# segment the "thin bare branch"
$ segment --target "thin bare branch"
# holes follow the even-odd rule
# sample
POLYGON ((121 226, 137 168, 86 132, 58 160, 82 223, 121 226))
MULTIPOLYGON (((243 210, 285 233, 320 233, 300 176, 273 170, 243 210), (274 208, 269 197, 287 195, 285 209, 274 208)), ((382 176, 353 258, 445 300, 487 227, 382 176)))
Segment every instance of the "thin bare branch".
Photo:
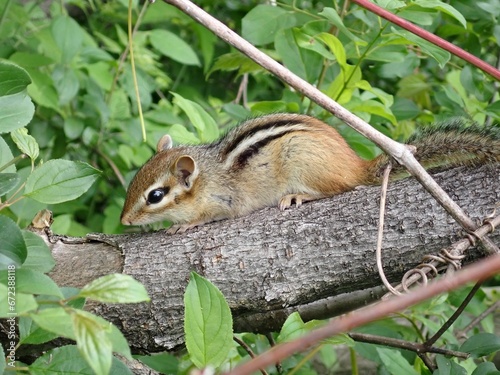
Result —
MULTIPOLYGON (((251 358, 255 358, 255 354, 249 346, 242 340, 235 336, 233 336, 233 340, 237 343, 248 353, 251 358)), ((267 375, 268 374, 265 370, 261 369, 260 371, 263 375, 267 375)))
POLYGON ((363 325, 409 307, 444 292, 448 292, 472 281, 487 279, 500 271, 500 255, 495 255, 479 261, 456 273, 453 278, 447 277, 415 290, 407 294, 402 295, 353 312, 331 320, 326 326, 311 332, 303 337, 294 341, 278 345, 270 350, 260 355, 254 359, 232 370, 227 374, 238 375, 251 374, 259 369, 264 368, 299 351, 303 351, 322 340, 340 333, 349 331, 356 327, 363 325))
POLYGON ((500 309, 500 300, 495 302, 495 303, 485 310, 479 315, 472 320, 468 325, 461 330, 457 332, 456 331, 456 336, 458 339, 462 339, 466 338, 466 333, 477 325, 487 316, 494 312, 498 309, 500 309))
POLYGON ((355 341, 368 343, 409 350, 418 353, 433 353, 456 357, 465 359, 469 357, 468 353, 445 349, 432 346, 427 346, 421 343, 412 342, 404 340, 369 334, 353 332, 348 334, 355 341))
POLYGON ((482 282, 477 282, 468 294, 462 303, 452 315, 435 334, 424 343, 424 346, 429 348, 441 337, 456 320, 462 313, 465 308, 482 285, 482 282))

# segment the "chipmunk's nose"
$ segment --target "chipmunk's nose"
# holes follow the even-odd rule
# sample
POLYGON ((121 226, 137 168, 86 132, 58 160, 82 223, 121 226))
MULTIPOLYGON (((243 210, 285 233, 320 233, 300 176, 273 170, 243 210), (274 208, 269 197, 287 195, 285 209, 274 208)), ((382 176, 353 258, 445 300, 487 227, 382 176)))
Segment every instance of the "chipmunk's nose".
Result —
POLYGON ((120 222, 124 225, 132 225, 132 224, 129 217, 122 212, 121 216, 120 217, 120 222))

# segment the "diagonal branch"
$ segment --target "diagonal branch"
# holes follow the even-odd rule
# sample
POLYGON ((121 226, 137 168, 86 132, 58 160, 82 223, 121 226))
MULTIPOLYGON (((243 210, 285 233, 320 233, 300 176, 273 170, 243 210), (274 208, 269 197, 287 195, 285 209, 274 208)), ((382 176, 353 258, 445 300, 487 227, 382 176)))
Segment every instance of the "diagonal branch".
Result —
POLYGON ((176 7, 213 32, 217 36, 243 53, 258 64, 333 114, 360 133, 374 142, 407 169, 465 230, 472 231, 476 230, 476 225, 465 213, 430 176, 415 158, 409 148, 393 140, 374 129, 367 123, 344 108, 339 104, 304 80, 293 73, 264 53, 230 29, 221 22, 188 0, 163 0, 176 7))

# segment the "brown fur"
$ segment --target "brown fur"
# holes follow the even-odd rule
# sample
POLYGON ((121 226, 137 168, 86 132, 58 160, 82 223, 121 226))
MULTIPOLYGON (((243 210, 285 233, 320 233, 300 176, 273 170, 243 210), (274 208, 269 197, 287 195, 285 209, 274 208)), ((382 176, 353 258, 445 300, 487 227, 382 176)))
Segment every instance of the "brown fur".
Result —
MULTIPOLYGON (((379 183, 382 170, 390 158, 383 154, 371 161, 362 160, 349 146, 336 130, 317 119, 305 115, 275 114, 249 120, 231 131, 217 142, 208 145, 175 147, 171 149, 168 137, 161 140, 156 154, 141 168, 131 183, 122 214, 122 222, 126 224, 143 224, 161 220, 169 220, 179 225, 174 230, 183 230, 205 222, 244 215, 262 207, 276 205, 283 209, 289 207, 294 200, 298 207, 303 201, 327 197, 350 190, 359 185, 379 183), (144 204, 145 197, 158 186, 170 188, 169 192, 159 204, 144 204), (188 156, 188 170, 176 170, 177 162, 183 156, 188 156)), ((428 167, 466 165, 500 161, 500 138, 495 131, 478 130, 477 126, 469 128, 460 123, 435 128, 411 139, 417 148, 416 157, 428 167)), ((404 170, 396 168, 396 175, 401 175, 404 170)))

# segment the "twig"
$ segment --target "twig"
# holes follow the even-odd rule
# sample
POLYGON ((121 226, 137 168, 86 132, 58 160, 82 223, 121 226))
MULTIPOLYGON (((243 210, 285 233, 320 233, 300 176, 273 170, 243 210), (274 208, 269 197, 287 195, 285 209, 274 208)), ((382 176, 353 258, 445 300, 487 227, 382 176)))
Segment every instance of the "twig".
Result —
POLYGON ((126 189, 127 185, 125 180, 122 174, 119 169, 110 157, 109 157, 103 152, 98 148, 96 150, 99 155, 107 162, 115 174, 119 181, 122 186, 126 189))
POLYGON ((500 81, 500 71, 488 64, 484 61, 458 47, 435 35, 417 26, 406 20, 401 18, 378 6, 366 0, 351 0, 355 3, 361 6, 387 20, 436 45, 445 50, 472 64, 485 72, 500 81))
POLYGON ((493 304, 476 317, 465 327, 461 330, 457 332, 456 331, 456 336, 458 339, 463 338, 465 338, 466 332, 467 332, 473 328, 482 321, 485 317, 494 312, 498 309, 500 308, 500 299, 493 304))
POLYGON ((392 294, 396 295, 400 295, 401 293, 391 286, 385 275, 382 263, 382 244, 384 229, 385 207, 387 193, 387 189, 389 180, 390 173, 392 169, 392 165, 390 162, 385 169, 382 180, 381 193, 379 216, 378 236, 377 240, 376 255, 376 263, 379 275, 382 281, 385 286, 392 294))
POLYGON ((471 300, 481 286, 483 281, 478 281, 474 286, 468 294, 464 300, 457 309, 452 315, 434 335, 426 341, 423 345, 426 347, 431 347, 448 329, 456 320, 462 313, 465 308, 471 300))
POLYGON ((243 74, 241 82, 239 86, 236 98, 234 99, 234 103, 239 103, 241 99, 242 103, 242 106, 247 109, 248 109, 248 101, 247 97, 248 83, 248 73, 244 73, 246 74, 243 74))
POLYGON ((437 367, 436 366, 430 359, 427 355, 427 353, 418 353, 419 358, 421 359, 428 368, 430 370, 434 372, 435 371, 437 367))
POLYGON ((322 340, 340 333, 349 331, 356 327, 363 325, 409 307, 441 293, 447 292, 475 280, 484 280, 500 271, 500 255, 494 255, 473 264, 456 273, 453 278, 443 278, 411 292, 358 310, 331 320, 327 325, 311 332, 299 339, 286 343, 280 344, 250 361, 233 369, 228 374, 246 375, 268 366, 299 351, 302 351, 322 340))
POLYGON ((432 346, 426 346, 426 344, 412 342, 404 340, 398 339, 375 335, 353 332, 347 334, 355 341, 381 345, 402 349, 410 350, 416 353, 433 353, 447 355, 465 359, 469 357, 468 353, 445 349, 432 346))
POLYGON ((140 95, 135 63, 134 51, 133 38, 134 37, 132 25, 132 0, 129 0, 128 9, 128 39, 130 60, 132 77, 133 81, 133 85, 136 99, 137 109, 141 126, 143 142, 147 141, 146 134, 145 125, 143 115, 141 99, 140 95))
MULTIPOLYGON (((251 358, 255 358, 256 356, 255 354, 249 346, 242 340, 235 336, 233 336, 233 340, 239 344, 249 355, 251 358)), ((268 373, 263 369, 261 369, 260 372, 264 375, 268 375, 268 373)))
MULTIPOLYGON (((395 287, 399 291, 409 288, 409 286, 421 280, 422 276, 420 272, 417 273, 410 269, 403 278, 403 280, 401 284, 395 287)), ((500 226, 500 215, 492 219, 488 220, 488 222, 480 227, 474 232, 475 236, 483 237, 492 231, 493 228, 500 226)), ((463 238, 450 246, 452 255, 461 255, 471 244, 469 238, 463 238)), ((422 271, 426 274, 433 272, 444 263, 440 260, 434 260, 429 263, 422 263, 420 267, 429 266, 428 271, 422 271)), ((382 298, 384 299, 391 296, 389 293, 382 298)))
POLYGON ((410 150, 404 145, 393 140, 374 129, 367 123, 344 108, 325 94, 320 91, 307 82, 291 72, 283 66, 242 38, 222 23, 188 0, 163 0, 176 7, 210 30, 216 35, 243 53, 258 64, 322 107, 329 111, 357 131, 374 142, 386 152, 408 169, 427 190, 466 231, 473 231, 477 228, 474 223, 465 213, 431 177, 415 158, 410 150))
MULTIPOLYGON (((277 346, 276 345, 276 343, 272 335, 272 333, 268 332, 265 335, 271 347, 277 346)), ((278 374, 283 374, 283 369, 280 362, 276 362, 275 366, 278 374)))
POLYGON ((20 160, 24 159, 28 157, 29 156, 23 153, 15 157, 5 164, 1 166, 0 167, 0 172, 1 172, 6 169, 10 166, 17 163, 20 160))
MULTIPOLYGON (((121 55, 119 59, 117 69, 116 67, 116 72, 113 78, 112 84, 108 94, 106 98, 106 102, 109 102, 113 93, 124 63, 129 53, 129 46, 131 45, 127 44, 124 51, 121 55)), ((134 37, 141 23, 141 21, 149 4, 149 1, 145 1, 141 10, 138 17, 132 33, 132 37, 134 37)))

